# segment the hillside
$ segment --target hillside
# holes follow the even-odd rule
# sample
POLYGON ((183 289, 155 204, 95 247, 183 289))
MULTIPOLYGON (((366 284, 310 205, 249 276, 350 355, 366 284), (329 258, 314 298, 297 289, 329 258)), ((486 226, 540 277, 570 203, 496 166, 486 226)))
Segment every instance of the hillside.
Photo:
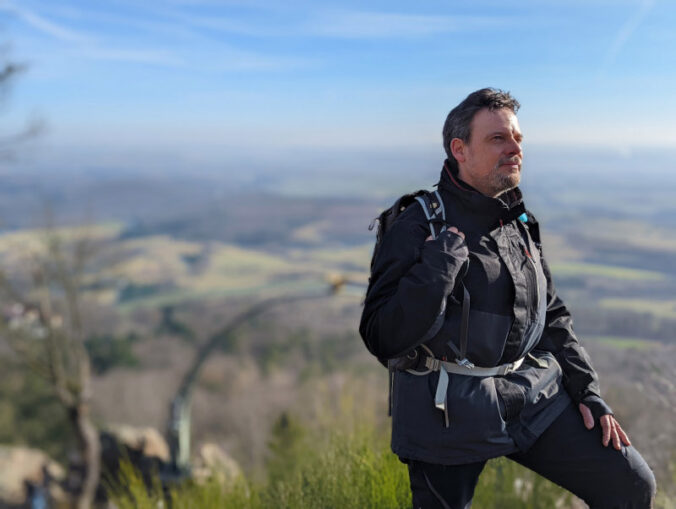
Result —
MULTIPOLYGON (((184 182, 167 180, 159 191, 169 194, 148 199, 140 209, 126 193, 131 183, 101 187, 108 193, 105 220, 84 227, 60 226, 58 231, 67 239, 88 235, 97 251, 88 271, 84 289, 90 354, 96 361, 94 415, 99 423, 128 423, 165 430, 170 403, 199 346, 234 317, 265 298, 315 294, 316 299, 277 304, 242 327, 212 354, 201 372, 192 409, 194 442, 219 442, 247 471, 260 476, 269 457, 269 435, 275 421, 287 411, 311 428, 357 405, 370 407, 376 427, 386 433, 386 373, 362 346, 357 329, 373 238, 366 225, 390 199, 324 198, 242 194, 201 201, 203 189, 195 183, 195 195, 178 193, 184 182), (336 296, 319 296, 328 289, 327 279, 340 274, 355 283, 336 296)), ((609 209, 613 201, 587 202, 590 191, 577 195, 574 189, 536 190, 533 208, 542 221, 545 249, 560 293, 573 311, 578 334, 592 354, 607 400, 665 484, 676 454, 676 264, 676 225, 666 219, 674 205, 663 200, 641 204, 640 214, 629 208, 609 209), (561 209, 561 194, 577 207, 561 209)), ((22 284, 28 253, 41 249, 42 230, 17 226, 0 234, 0 256, 4 269, 22 284)), ((11 440, 13 427, 22 425, 20 415, 0 425, 0 440, 11 440)), ((8 386, 3 389, 11 402, 21 397, 8 386)), ((624 192, 608 183, 607 194, 624 192)), ((61 223, 75 220, 67 213, 61 223)))

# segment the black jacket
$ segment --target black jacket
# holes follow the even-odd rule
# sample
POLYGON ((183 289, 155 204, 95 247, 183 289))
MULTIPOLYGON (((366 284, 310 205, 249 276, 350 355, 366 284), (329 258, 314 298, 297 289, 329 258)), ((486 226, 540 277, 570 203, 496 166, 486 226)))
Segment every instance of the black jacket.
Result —
POLYGON ((445 208, 448 227, 455 226, 465 234, 465 239, 448 231, 428 242, 429 227, 421 207, 415 203, 405 210, 385 235, 374 263, 359 330, 370 352, 380 358, 397 358, 424 342, 438 358, 456 359, 451 341, 458 350, 463 282, 471 297, 467 356, 476 366, 494 366, 526 357, 522 366, 515 372, 504 376, 482 378, 451 374, 447 398, 451 426, 445 427, 443 413, 434 407, 434 398, 439 372, 421 376, 398 370, 394 376, 392 449, 401 457, 442 464, 468 463, 527 449, 571 401, 587 403, 596 416, 611 412, 600 397, 597 377, 588 356, 573 332, 571 316, 555 290, 538 241, 537 222, 525 209, 518 187, 495 199, 483 195, 460 180, 446 162, 438 186, 445 208))

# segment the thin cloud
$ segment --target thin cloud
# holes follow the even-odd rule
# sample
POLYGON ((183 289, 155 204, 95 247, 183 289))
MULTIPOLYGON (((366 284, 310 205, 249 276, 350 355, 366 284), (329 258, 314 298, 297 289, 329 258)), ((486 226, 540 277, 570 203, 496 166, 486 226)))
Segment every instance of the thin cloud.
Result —
POLYGON ((426 15, 340 10, 323 10, 318 12, 301 22, 280 23, 278 19, 254 23, 234 17, 212 16, 208 17, 191 15, 182 11, 164 10, 162 15, 178 19, 187 26, 254 37, 312 37, 353 39, 415 37, 451 32, 489 28, 504 25, 512 21, 506 17, 426 15))
POLYGON ((219 62, 213 62, 208 64, 209 70, 226 72, 231 71, 263 71, 278 72, 315 67, 319 65, 318 61, 310 59, 269 57, 265 55, 248 54, 247 56, 235 56, 223 59, 219 62))
POLYGON ((606 70, 615 60, 630 38, 636 31, 649 13, 655 5, 655 0, 643 0, 637 12, 627 20, 617 33, 607 54, 602 68, 602 72, 606 70))
MULTIPOLYGON (((106 37, 102 34, 95 38, 85 35, 56 24, 30 11, 18 7, 11 2, 0 0, 0 10, 11 12, 32 27, 57 39, 65 45, 58 50, 63 54, 67 54, 74 59, 83 59, 102 62, 113 62, 187 69, 203 72, 233 72, 238 71, 263 72, 267 71, 274 72, 316 66, 317 62, 308 59, 281 57, 259 52, 242 50, 230 47, 226 44, 219 43, 219 51, 206 55, 202 43, 210 38, 189 28, 191 23, 180 24, 171 22, 127 19, 121 16, 82 9, 71 14, 78 15, 83 19, 91 19, 117 26, 134 26, 148 32, 162 32, 168 36, 161 48, 137 47, 119 40, 116 35, 106 37), (198 45, 188 43, 190 39, 198 45)), ((216 22, 213 28, 227 29, 216 22)), ((236 26, 231 26, 230 30, 237 30, 236 26)), ((245 32, 243 26, 240 31, 245 32)))
POLYGON ((180 67, 185 65, 185 61, 181 58, 169 52, 158 50, 132 49, 85 48, 76 53, 82 57, 100 61, 113 61, 130 63, 147 64, 157 65, 171 67, 180 67))
POLYGON ((74 19, 82 24, 102 26, 104 31, 109 30, 118 30, 123 27, 137 30, 140 34, 148 36, 168 36, 176 38, 187 38, 196 36, 195 32, 186 27, 180 18, 176 17, 176 22, 164 21, 160 15, 137 13, 133 16, 126 14, 117 14, 110 11, 97 10, 89 8, 85 9, 81 8, 77 9, 66 6, 58 6, 58 12, 63 16, 74 19))
POLYGON ((323 13, 311 22, 307 29, 309 33, 319 36, 356 39, 365 38, 381 38, 416 37, 499 26, 503 25, 509 21, 505 18, 494 17, 429 15, 406 14, 382 12, 348 11, 332 11, 323 13))
POLYGON ((24 22, 33 28, 45 34, 55 38, 61 41, 70 42, 85 42, 89 40, 88 36, 53 22, 27 9, 19 7, 12 2, 6 1, 0 1, 0 10, 4 10, 15 15, 24 22))
POLYGON ((185 6, 189 7, 200 6, 221 7, 226 6, 242 6, 246 7, 261 6, 265 7, 268 5, 266 1, 241 0, 230 0, 226 1, 222 0, 164 0, 160 3, 167 3, 183 7, 185 6))
POLYGON ((256 72, 275 72, 316 66, 317 62, 310 59, 275 57, 260 53, 244 51, 221 46, 220 51, 200 52, 198 56, 188 51, 181 51, 171 52, 162 50, 144 49, 113 49, 102 47, 82 48, 73 52, 73 56, 99 61, 119 62, 137 64, 153 65, 172 68, 180 68, 186 71, 192 71, 214 73, 245 71, 256 72))
POLYGON ((269 25, 255 25, 232 18, 218 17, 205 17, 180 15, 181 20, 188 25, 197 28, 204 28, 216 31, 256 37, 270 37, 294 35, 297 31, 292 27, 285 28, 278 25, 273 26, 269 25))
POLYGON ((200 52, 197 58, 186 59, 188 67, 199 72, 218 73, 224 73, 241 71, 262 72, 281 72, 295 69, 316 67, 321 64, 315 59, 300 57, 289 57, 273 55, 254 51, 243 50, 220 44, 218 48, 200 52))

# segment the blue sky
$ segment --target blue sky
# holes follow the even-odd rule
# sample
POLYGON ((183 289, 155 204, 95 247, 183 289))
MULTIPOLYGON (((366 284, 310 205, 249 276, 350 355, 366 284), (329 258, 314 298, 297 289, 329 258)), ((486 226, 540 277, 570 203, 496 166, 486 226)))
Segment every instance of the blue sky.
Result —
POLYGON ((35 112, 49 124, 44 143, 54 146, 109 151, 137 150, 164 151, 216 160, 231 151, 274 154, 278 151, 327 148, 334 150, 438 147, 440 157, 440 129, 448 110, 471 91, 488 85, 509 90, 523 103, 519 117, 527 144, 564 147, 601 146, 623 151, 646 146, 676 148, 676 2, 644 0, 491 1, 359 2, 168 0, 124 0, 90 1, 0 0, 1 34, 12 58, 29 63, 29 69, 17 82, 3 112, 3 130, 10 129, 35 112))

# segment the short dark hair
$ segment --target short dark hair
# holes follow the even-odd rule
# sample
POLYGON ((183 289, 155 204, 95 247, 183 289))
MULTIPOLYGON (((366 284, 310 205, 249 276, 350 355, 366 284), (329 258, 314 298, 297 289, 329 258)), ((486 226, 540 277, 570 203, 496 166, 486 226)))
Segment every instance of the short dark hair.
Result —
POLYGON ((486 108, 492 111, 504 108, 510 109, 515 115, 520 107, 520 103, 508 92, 492 88, 483 88, 468 95, 463 101, 450 111, 447 117, 442 131, 444 148, 450 161, 457 164, 451 152, 450 143, 454 138, 458 138, 466 142, 470 142, 471 128, 471 123, 476 113, 482 109, 486 108))

